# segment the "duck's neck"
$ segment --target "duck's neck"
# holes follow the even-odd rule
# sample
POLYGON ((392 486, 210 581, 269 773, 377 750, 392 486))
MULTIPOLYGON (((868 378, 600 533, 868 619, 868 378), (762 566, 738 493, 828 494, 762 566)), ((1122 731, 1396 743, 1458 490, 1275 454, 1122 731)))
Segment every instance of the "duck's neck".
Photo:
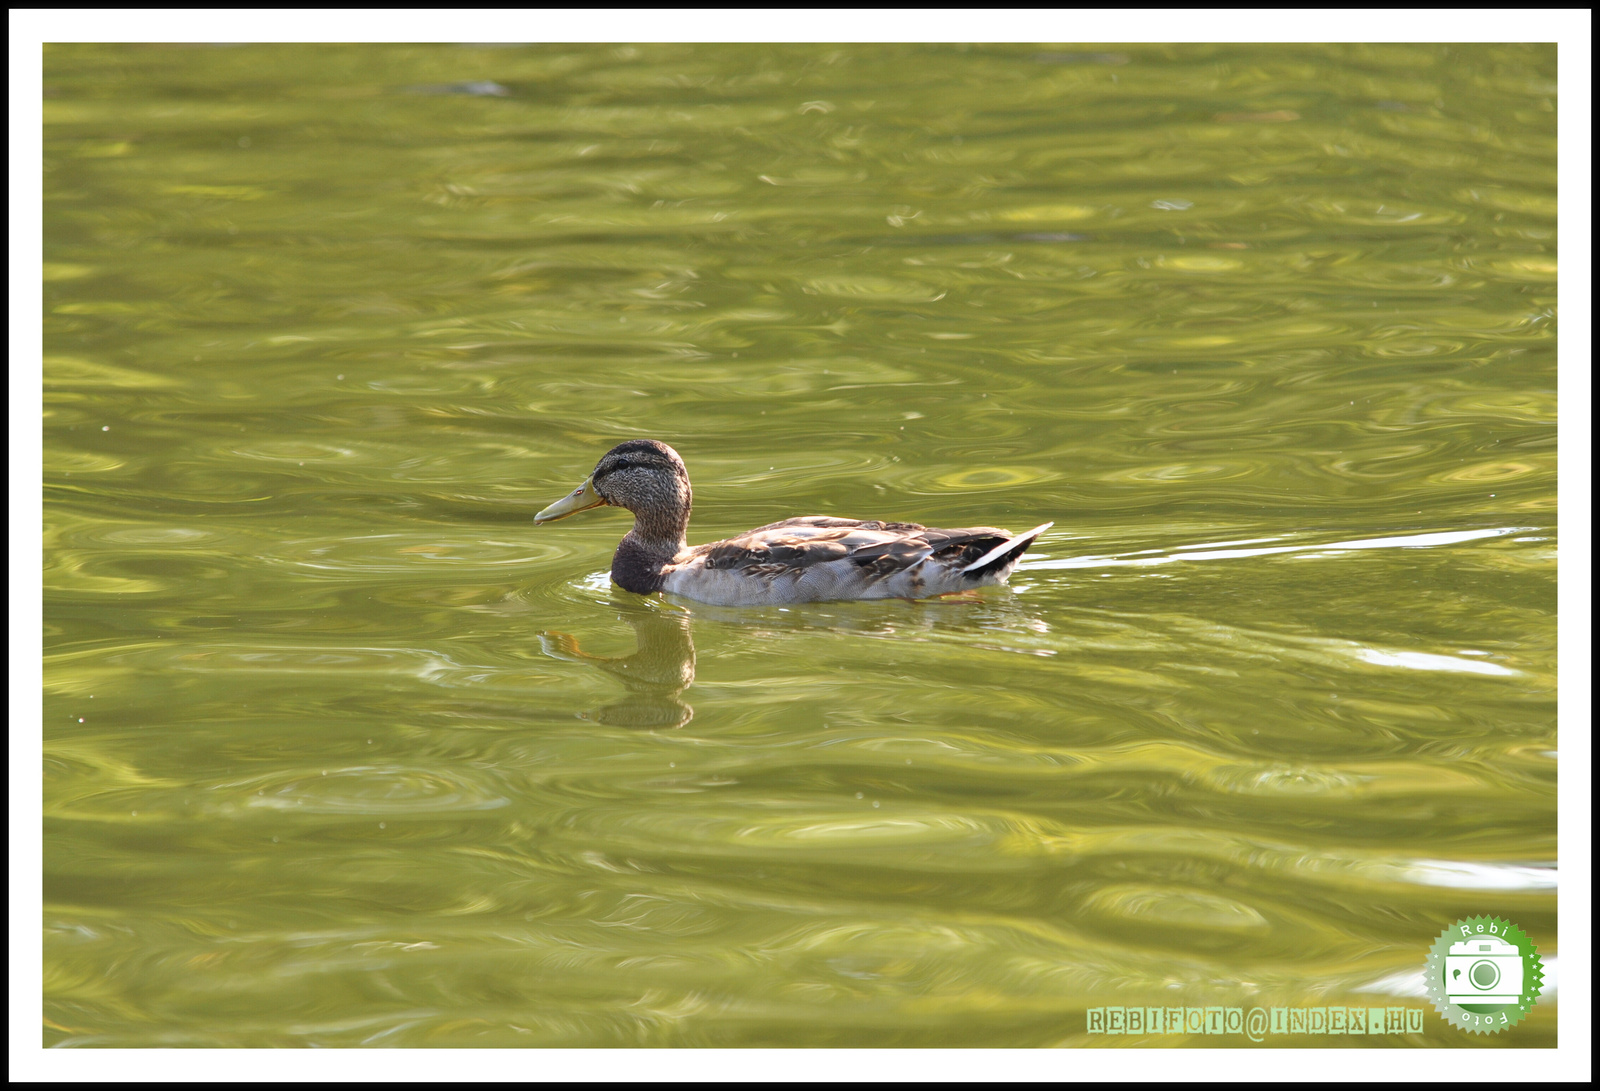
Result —
POLYGON ((681 513, 668 516, 658 512, 637 512, 633 527, 620 543, 614 556, 611 572, 612 579, 626 590, 643 594, 661 590, 664 577, 664 571, 687 546, 685 535, 689 514, 686 507, 681 513))

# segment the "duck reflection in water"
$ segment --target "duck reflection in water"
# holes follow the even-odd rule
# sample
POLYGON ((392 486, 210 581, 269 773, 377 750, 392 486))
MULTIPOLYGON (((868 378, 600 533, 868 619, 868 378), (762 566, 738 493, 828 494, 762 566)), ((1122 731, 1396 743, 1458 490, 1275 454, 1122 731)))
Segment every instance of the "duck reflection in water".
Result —
POLYGON ((679 700, 679 694, 695 680, 695 653, 687 615, 649 610, 631 610, 619 616, 634 628, 638 649, 628 656, 600 656, 583 651, 574 635, 548 630, 539 634, 544 654, 564 661, 589 663, 618 678, 629 691, 622 700, 580 715, 602 724, 641 729, 676 728, 688 723, 694 714, 692 707, 679 700))

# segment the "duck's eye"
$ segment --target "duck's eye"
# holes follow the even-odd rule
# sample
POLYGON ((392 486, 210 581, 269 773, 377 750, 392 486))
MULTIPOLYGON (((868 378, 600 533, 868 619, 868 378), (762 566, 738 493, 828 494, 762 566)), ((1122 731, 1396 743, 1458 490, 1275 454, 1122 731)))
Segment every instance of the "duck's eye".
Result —
POLYGON ((631 468, 634 464, 626 460, 622 460, 612 465, 608 472, 614 472, 631 468))

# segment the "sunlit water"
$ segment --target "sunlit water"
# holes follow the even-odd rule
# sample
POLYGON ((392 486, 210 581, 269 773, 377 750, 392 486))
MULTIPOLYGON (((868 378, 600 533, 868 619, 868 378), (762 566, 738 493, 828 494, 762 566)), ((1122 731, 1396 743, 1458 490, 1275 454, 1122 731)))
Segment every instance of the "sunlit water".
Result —
POLYGON ((69 47, 45 53, 45 1042, 58 1045, 849 1045, 1244 1044, 1239 1038, 1089 1038, 1084 1010, 1097 1005, 1414 1005, 1427 1011, 1420 1037, 1279 1040, 1280 1045, 1552 1045, 1553 988, 1519 1028, 1482 1039, 1451 1029, 1422 998, 1423 956, 1442 927, 1470 913, 1512 917, 1555 962, 1555 47, 69 47), (634 435, 672 442, 696 483, 695 542, 807 513, 1019 528, 1057 521, 1006 588, 954 599, 731 609, 628 595, 604 576, 626 518, 606 510, 536 529, 530 515, 574 486, 608 446, 634 435))

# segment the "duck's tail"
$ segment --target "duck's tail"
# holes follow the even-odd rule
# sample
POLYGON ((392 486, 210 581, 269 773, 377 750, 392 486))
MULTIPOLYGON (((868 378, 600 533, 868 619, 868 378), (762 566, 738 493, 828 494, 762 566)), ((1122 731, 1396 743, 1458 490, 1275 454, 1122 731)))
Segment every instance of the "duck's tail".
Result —
POLYGON ((961 569, 961 575, 974 578, 980 578, 1012 563, 1025 552, 1042 532, 1053 526, 1053 520, 1010 538, 990 550, 977 559, 961 569))

